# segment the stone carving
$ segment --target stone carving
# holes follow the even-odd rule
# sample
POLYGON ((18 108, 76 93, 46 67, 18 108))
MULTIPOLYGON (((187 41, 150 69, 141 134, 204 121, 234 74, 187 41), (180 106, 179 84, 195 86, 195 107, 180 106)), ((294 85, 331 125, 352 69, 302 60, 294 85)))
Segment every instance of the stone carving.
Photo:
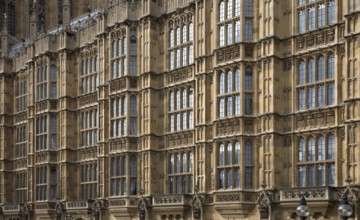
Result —
POLYGON ((140 200, 138 204, 138 214, 139 220, 143 220, 147 219, 148 212, 151 207, 151 201, 149 197, 145 197, 143 196, 144 192, 144 190, 141 190, 141 194, 140 200))
POLYGON ((64 209, 63 204, 59 201, 58 200, 55 206, 55 212, 56 220, 60 220, 62 219, 62 215, 64 211, 64 209))
POLYGON ((269 212, 269 208, 271 205, 272 201, 271 196, 272 198, 272 194, 268 191, 266 190, 266 186, 267 187, 265 182, 264 182, 261 184, 262 190, 257 199, 258 209, 260 213, 260 217, 263 218, 268 218, 269 212))
POLYGON ((101 211, 101 210, 103 206, 103 202, 100 200, 95 200, 95 202, 93 204, 89 213, 90 220, 98 220, 100 219, 101 211))

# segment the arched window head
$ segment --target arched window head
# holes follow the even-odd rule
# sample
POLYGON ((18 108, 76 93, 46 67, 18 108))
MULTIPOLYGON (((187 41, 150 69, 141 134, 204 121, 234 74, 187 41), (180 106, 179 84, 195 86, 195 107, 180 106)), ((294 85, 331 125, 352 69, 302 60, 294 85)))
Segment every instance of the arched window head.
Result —
POLYGON ((233 14, 232 11, 233 13, 233 0, 228 0, 227 5, 227 19, 228 19, 232 18, 233 14))
POLYGON ((315 71, 314 60, 312 57, 310 60, 309 58, 308 65, 308 72, 307 70, 308 74, 308 82, 312 83, 313 82, 315 81, 315 71))
POLYGON ((302 60, 301 60, 298 65, 298 85, 301 85, 305 83, 305 62, 302 60))
POLYGON ((221 1, 219 5, 219 20, 222 21, 225 19, 225 5, 224 1, 221 1))
POLYGON ((315 144, 314 137, 310 137, 308 141, 308 160, 311 161, 315 160, 315 144))
POLYGON ((335 61, 334 54, 332 53, 328 55, 327 66, 328 73, 327 75, 328 79, 333 79, 335 76, 335 61))
POLYGON ((180 33, 180 29, 178 26, 176 29, 176 45, 179 45, 180 43, 181 36, 180 33))
POLYGON ((323 56, 319 56, 318 58, 317 65, 317 80, 324 80, 325 78, 325 65, 324 58, 323 56))
POLYGON ((238 69, 235 70, 234 79, 235 79, 234 82, 235 86, 234 84, 234 90, 236 91, 240 91, 241 82, 240 78, 241 80, 240 76, 241 78, 240 74, 240 70, 238 69))
POLYGON ((305 142, 304 138, 300 138, 299 140, 298 147, 298 161, 301 162, 305 160, 305 142))
POLYGON ((225 159, 225 149, 224 144, 220 144, 219 149, 218 163, 220 166, 224 165, 225 159))
POLYGON ((182 43, 186 43, 187 41, 187 29, 186 25, 183 25, 182 30, 182 43))
POLYGON ((219 94, 221 94, 225 93, 225 76, 224 72, 221 72, 219 78, 219 94))
POLYGON ((232 71, 229 71, 227 74, 227 93, 231 93, 233 89, 233 76, 232 71))
POLYGON ((170 111, 174 111, 174 93, 171 91, 169 94, 169 109, 170 111))
POLYGON ((132 35, 130 39, 130 51, 132 55, 135 55, 137 51, 136 36, 134 35, 132 35))
POLYGON ((188 41, 193 41, 193 24, 191 21, 189 24, 189 37, 188 41))

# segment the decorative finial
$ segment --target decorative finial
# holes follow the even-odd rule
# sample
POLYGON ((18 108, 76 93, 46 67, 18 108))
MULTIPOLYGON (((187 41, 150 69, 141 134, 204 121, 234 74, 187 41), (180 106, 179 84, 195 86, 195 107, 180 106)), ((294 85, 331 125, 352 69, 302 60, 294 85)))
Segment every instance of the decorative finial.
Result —
POLYGON ((349 186, 353 181, 350 177, 349 175, 345 180, 345 181, 349 186))
POLYGON ((265 181, 263 181, 261 185, 261 186, 264 190, 267 186, 265 181))

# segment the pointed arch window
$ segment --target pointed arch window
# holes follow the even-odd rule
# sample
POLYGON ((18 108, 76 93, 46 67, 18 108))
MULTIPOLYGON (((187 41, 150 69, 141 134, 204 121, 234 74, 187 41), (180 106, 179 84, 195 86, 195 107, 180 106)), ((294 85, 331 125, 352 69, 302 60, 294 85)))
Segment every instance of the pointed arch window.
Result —
POLYGON ((222 21, 225 19, 225 5, 224 1, 221 1, 219 7, 219 20, 222 21))
POLYGON ((8 25, 8 31, 10 35, 15 36, 16 32, 16 15, 15 6, 13 2, 10 2, 8 5, 8 19, 7 17, 8 25))

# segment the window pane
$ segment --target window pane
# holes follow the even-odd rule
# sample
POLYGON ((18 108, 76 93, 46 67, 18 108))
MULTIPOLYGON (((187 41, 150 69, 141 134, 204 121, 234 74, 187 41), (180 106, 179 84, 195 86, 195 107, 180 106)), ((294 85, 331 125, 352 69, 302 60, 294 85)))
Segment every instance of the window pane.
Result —
POLYGON ((313 87, 311 87, 307 89, 307 93, 308 97, 307 98, 308 104, 308 108, 315 108, 315 88, 313 87))
POLYGON ((226 163, 228 165, 232 164, 232 144, 230 143, 228 143, 227 148, 226 163))
POLYGON ((328 79, 333 79, 335 75, 335 70, 334 55, 332 54, 331 53, 328 57, 328 68, 327 66, 328 73, 327 75, 328 79))
POLYGON ((320 136, 318 139, 318 160, 325 160, 325 140, 323 136, 320 136))
POLYGON ((248 165, 252 165, 253 163, 253 150, 251 141, 247 141, 245 144, 245 164, 248 165))
POLYGON ((325 166, 322 164, 318 166, 317 181, 318 179, 317 185, 320 186, 324 186, 325 184, 325 166))
POLYGON ((306 31, 305 28, 306 17, 305 12, 304 10, 300 11, 299 10, 298 17, 298 29, 299 33, 302 33, 306 31))
POLYGON ((335 140, 334 135, 330 135, 329 137, 328 135, 327 142, 327 149, 328 147, 327 159, 331 159, 331 160, 335 158, 335 140))
POLYGON ((312 7, 310 9, 309 7, 308 14, 308 30, 310 30, 310 31, 315 29, 315 9, 316 8, 312 7))
POLYGON ((218 164, 221 166, 225 165, 224 164, 225 158, 224 160, 225 155, 224 153, 225 149, 224 144, 220 144, 219 149, 219 153, 218 164))
POLYGON ((302 137, 299 141, 298 154, 298 161, 300 162, 304 161, 305 157, 305 141, 302 137))
POLYGON ((330 0, 328 3, 328 24, 331 25, 335 23, 335 2, 334 0, 330 0))
POLYGON ((312 165, 308 167, 308 186, 315 186, 315 170, 314 165, 313 167, 312 165))
POLYGON ((335 91, 334 84, 332 83, 330 84, 328 84, 327 87, 327 105, 333 105, 335 102, 335 91))
POLYGON ((318 7, 318 26, 319 28, 325 26, 325 6, 324 4, 320 4, 318 7))
POLYGON ((308 161, 314 161, 315 159, 315 144, 314 139, 312 136, 310 139, 309 137, 308 146, 308 161))
POLYGON ((305 181, 306 180, 305 177, 305 168, 303 167, 298 167, 298 186, 300 187, 304 187, 306 186, 305 181))
POLYGON ((252 188, 253 186, 253 168, 248 167, 248 168, 245 169, 245 188, 252 188))
POLYGON ((330 164, 330 166, 329 164, 327 168, 328 176, 327 174, 328 181, 328 185, 334 185, 335 183, 335 166, 334 164, 330 164))
POLYGON ((225 6, 224 1, 222 1, 219 6, 219 20, 222 21, 225 19, 225 6))

